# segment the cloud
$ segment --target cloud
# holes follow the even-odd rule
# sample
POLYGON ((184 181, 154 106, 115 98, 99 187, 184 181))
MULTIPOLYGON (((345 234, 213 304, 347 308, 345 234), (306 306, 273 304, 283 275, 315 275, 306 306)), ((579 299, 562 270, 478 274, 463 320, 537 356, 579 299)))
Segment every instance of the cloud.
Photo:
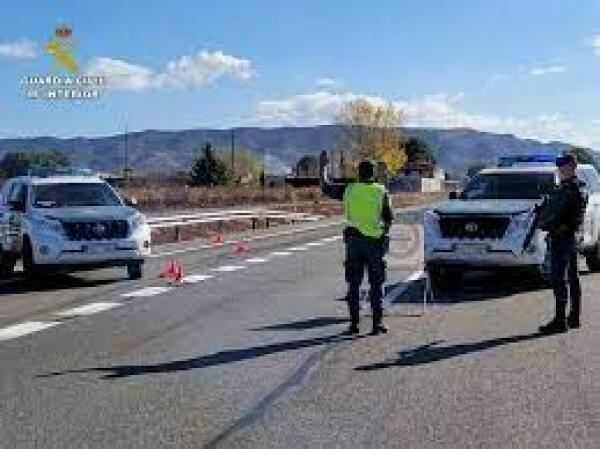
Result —
POLYGON ((33 41, 26 39, 22 39, 10 42, 6 42, 0 43, 0 57, 12 58, 19 59, 31 59, 37 57, 37 44, 33 41))
POLYGON ((550 66, 538 67, 532 68, 529 72, 530 75, 537 76, 542 76, 550 74, 555 74, 564 73, 568 71, 567 67, 560 65, 552 65, 550 66))
POLYGON ((256 75, 249 60, 225 54, 221 51, 202 51, 194 55, 189 56, 185 55, 174 61, 169 62, 162 71, 157 72, 147 67, 116 59, 108 58, 96 58, 91 61, 86 71, 89 75, 100 75, 106 77, 109 87, 116 89, 134 91, 142 91, 150 89, 172 88, 180 89, 204 87, 220 78, 227 76, 239 81, 248 81, 256 75))
POLYGON ((596 56, 600 56, 600 34, 597 34, 592 37, 592 43, 593 51, 596 56))
MULTIPOLYGON (((545 141, 559 140, 585 146, 600 148, 600 141, 596 133, 580 130, 562 116, 555 114, 542 114, 530 117, 505 116, 489 114, 480 114, 468 112, 460 105, 464 95, 460 93, 456 94, 441 93, 410 100, 396 100, 391 103, 404 112, 405 126, 416 127, 449 128, 470 128, 488 132, 510 133, 527 138, 533 138, 545 141)), ((258 115, 261 123, 272 125, 311 125, 332 123, 336 113, 345 102, 358 99, 363 99, 377 105, 387 104, 388 100, 382 97, 352 93, 334 93, 323 91, 297 95, 289 98, 261 101, 258 105, 258 115)))
POLYGON ((330 88, 335 87, 338 85, 338 81, 332 78, 326 77, 322 77, 324 78, 319 78, 316 82, 316 86, 323 88, 330 88))

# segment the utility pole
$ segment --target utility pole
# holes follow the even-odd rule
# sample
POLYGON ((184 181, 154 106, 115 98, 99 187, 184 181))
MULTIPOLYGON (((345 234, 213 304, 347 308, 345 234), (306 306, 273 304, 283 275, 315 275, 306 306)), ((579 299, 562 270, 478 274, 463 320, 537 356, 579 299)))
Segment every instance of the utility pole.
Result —
POLYGON ((231 143, 231 168, 232 176, 235 182, 235 138, 234 131, 233 127, 230 131, 231 143))
POLYGON ((128 125, 126 121, 125 126, 125 133, 124 137, 125 141, 125 166, 123 172, 126 183, 129 179, 129 160, 128 139, 128 125))

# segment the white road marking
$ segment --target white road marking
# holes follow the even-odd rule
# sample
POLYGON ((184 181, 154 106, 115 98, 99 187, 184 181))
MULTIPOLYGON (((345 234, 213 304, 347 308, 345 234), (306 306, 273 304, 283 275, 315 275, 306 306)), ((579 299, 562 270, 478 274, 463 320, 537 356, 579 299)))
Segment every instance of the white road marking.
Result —
POLYGON ((264 263, 268 261, 268 260, 269 259, 265 258, 256 257, 254 258, 245 259, 244 262, 251 263, 264 263))
POLYGON ((215 277, 213 275, 197 274, 195 275, 189 275, 184 277, 183 280, 184 283, 196 283, 211 279, 215 277))
POLYGON ((245 268, 245 266, 237 265, 225 265, 213 269, 210 271, 223 272, 231 272, 241 270, 245 268))
MULTIPOLYGON (((266 234, 246 238, 245 241, 250 241, 263 240, 269 238, 297 234, 305 232, 309 232, 320 229, 339 225, 345 222, 342 221, 336 221, 315 226, 266 234)), ((224 246, 224 244, 234 243, 236 241, 228 241, 223 243, 210 245, 207 244, 162 252, 158 253, 154 253, 149 256, 151 258, 157 258, 177 254, 224 246)), ((342 238, 340 237, 336 239, 342 238)))
POLYGON ((1 329, 0 330, 0 341, 4 341, 14 339, 46 329, 54 326, 60 323, 54 321, 48 322, 38 322, 32 321, 30 322, 26 322, 14 325, 1 329))
POLYGON ((423 278, 424 274, 424 270, 417 270, 409 275, 405 280, 390 291, 382 298, 382 304, 384 309, 389 307, 396 298, 404 293, 412 283, 423 278))
POLYGON ((128 293, 122 295, 120 296, 128 298, 137 297, 149 297, 168 292, 173 288, 169 287, 163 287, 157 286, 159 287, 148 287, 128 293))
POLYGON ((288 248, 288 251, 296 251, 294 252, 303 251, 307 251, 308 249, 309 248, 302 246, 298 246, 300 247, 294 247, 288 248))
POLYGON ((332 242, 339 240, 342 237, 336 236, 332 236, 334 237, 329 237, 321 239, 322 242, 327 242, 325 243, 332 242))
POLYGON ((285 256, 292 255, 292 252, 286 251, 275 251, 270 253, 271 256, 285 256))
POLYGON ((321 246, 324 245, 324 242, 318 241, 316 242, 312 242, 306 243, 306 246, 313 247, 321 246))
POLYGON ((55 313, 56 316, 65 317, 70 317, 91 315, 97 313, 117 307, 121 306, 121 303, 113 302, 98 302, 62 311, 55 313))

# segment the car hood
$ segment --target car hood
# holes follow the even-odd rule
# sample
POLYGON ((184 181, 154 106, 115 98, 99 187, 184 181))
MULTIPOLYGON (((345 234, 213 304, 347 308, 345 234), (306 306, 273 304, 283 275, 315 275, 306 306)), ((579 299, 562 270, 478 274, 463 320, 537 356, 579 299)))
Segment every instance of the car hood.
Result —
POLYGON ((446 201, 435 208, 434 211, 441 214, 515 214, 525 212, 532 209, 538 201, 536 200, 451 200, 446 201))
POLYGON ((56 208, 41 208, 36 210, 40 215, 67 222, 72 221, 93 221, 116 220, 127 220, 136 214, 136 210, 132 208, 124 206, 98 206, 96 207, 78 207, 56 208))

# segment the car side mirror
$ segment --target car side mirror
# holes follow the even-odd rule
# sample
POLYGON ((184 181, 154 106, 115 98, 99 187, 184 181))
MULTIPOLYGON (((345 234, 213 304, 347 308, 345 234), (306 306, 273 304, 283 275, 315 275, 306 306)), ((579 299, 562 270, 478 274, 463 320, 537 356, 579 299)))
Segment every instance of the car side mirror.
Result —
POLYGON ((25 203, 21 201, 17 200, 12 200, 8 202, 9 207, 11 211, 20 212, 25 212, 25 203))
POLYGON ((134 207, 132 206, 137 206, 138 202, 136 198, 134 197, 130 197, 132 198, 125 198, 125 200, 124 200, 127 206, 134 207))
POLYGON ((459 199, 458 198, 458 192, 454 191, 450 191, 448 195, 448 199, 453 200, 459 199))

